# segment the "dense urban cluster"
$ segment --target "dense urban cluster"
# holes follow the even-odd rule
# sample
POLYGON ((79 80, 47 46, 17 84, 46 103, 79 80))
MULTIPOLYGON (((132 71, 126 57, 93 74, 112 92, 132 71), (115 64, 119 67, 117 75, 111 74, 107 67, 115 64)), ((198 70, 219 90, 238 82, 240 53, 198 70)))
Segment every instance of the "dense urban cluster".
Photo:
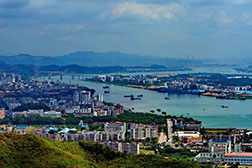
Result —
MULTIPOLYGON (((150 117, 159 118, 152 114, 144 114, 129 112, 120 104, 106 103, 103 99, 103 93, 95 93, 95 90, 77 85, 48 81, 39 81, 32 79, 28 81, 23 81, 19 75, 2 73, 0 79, 0 95, 1 99, 0 106, 0 119, 10 118, 14 119, 18 118, 47 119, 60 119, 67 120, 69 117, 78 120, 78 124, 60 125, 42 125, 38 126, 32 125, 25 126, 8 123, 1 125, 0 129, 0 133, 11 132, 22 135, 32 133, 36 134, 42 137, 60 141, 79 141, 86 140, 99 143, 124 153, 145 154, 156 154, 165 157, 176 157, 186 158, 193 157, 195 162, 217 164, 233 164, 252 165, 252 146, 251 142, 252 138, 252 132, 246 129, 228 128, 203 128, 201 121, 195 120, 188 118, 172 116, 159 116, 161 121, 155 122, 149 122, 154 120, 150 117), (121 116, 136 114, 137 120, 122 120, 121 116), (86 122, 81 119, 86 118, 94 118, 101 117, 99 121, 93 122, 86 122), (145 119, 149 117, 148 122, 139 122, 145 119), (113 120, 107 121, 107 117, 113 117, 113 120)), ((162 75, 150 76, 138 75, 128 78, 121 76, 101 76, 97 77, 99 80, 112 82, 113 81, 135 80, 139 82, 145 82, 162 86, 164 84, 161 79, 166 78, 162 75)), ((203 89, 202 86, 196 83, 201 79, 187 79, 186 81, 176 75, 166 77, 173 82, 166 82, 167 88, 185 87, 193 89, 203 89)), ((243 86, 247 93, 251 90, 251 86, 243 86)), ((215 86, 211 89, 216 90, 215 86)), ((204 84, 209 87, 210 85, 204 84)))
POLYGON ((62 113, 70 113, 77 117, 81 117, 84 116, 88 117, 97 116, 114 116, 124 113, 124 107, 119 104, 115 105, 111 104, 107 105, 103 103, 103 95, 101 94, 94 95, 95 90, 81 86, 61 83, 57 82, 43 81, 31 80, 27 82, 23 82, 23 81, 10 78, 5 79, 1 77, 0 86, 1 107, 3 107, 2 111, 6 111, 6 115, 9 116, 16 117, 20 116, 25 117, 45 117, 60 118, 62 113))

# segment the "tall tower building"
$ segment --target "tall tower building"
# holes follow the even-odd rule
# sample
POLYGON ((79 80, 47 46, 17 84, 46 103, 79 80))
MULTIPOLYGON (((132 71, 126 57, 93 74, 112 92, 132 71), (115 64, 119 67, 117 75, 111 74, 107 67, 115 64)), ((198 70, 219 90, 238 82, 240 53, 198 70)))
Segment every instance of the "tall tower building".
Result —
POLYGON ((103 102, 103 96, 100 92, 97 96, 97 101, 99 102, 103 102))
POLYGON ((167 131, 167 140, 168 142, 172 142, 173 138, 172 136, 173 128, 173 123, 171 119, 167 119, 166 123, 167 131))
POLYGON ((73 95, 73 100, 74 104, 78 104, 80 101, 80 92, 77 90, 76 90, 73 95))
POLYGON ((89 103, 91 96, 91 95, 90 91, 82 91, 80 94, 80 103, 85 104, 89 103))

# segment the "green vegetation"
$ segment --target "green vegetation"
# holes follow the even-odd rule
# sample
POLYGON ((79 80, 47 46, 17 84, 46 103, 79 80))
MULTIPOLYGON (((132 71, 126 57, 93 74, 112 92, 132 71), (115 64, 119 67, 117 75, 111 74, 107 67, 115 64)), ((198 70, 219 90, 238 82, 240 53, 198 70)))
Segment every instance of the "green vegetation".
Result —
POLYGON ((118 116, 117 115, 117 119, 118 121, 129 122, 133 122, 147 124, 155 123, 158 124, 162 124, 166 122, 166 118, 171 118, 171 116, 167 116, 167 117, 159 115, 154 114, 142 113, 141 112, 137 113, 129 112, 125 112, 125 113, 118 116))
POLYGON ((140 154, 151 155, 155 155, 155 151, 153 150, 141 149, 140 152, 140 154))
POLYGON ((9 110, 9 108, 6 103, 2 100, 0 100, 0 108, 6 108, 4 109, 9 110))
POLYGON ((34 75, 48 74, 48 71, 60 74, 63 73, 74 73, 89 74, 93 73, 98 74, 121 72, 128 72, 126 68, 121 66, 108 66, 92 67, 82 66, 74 64, 70 65, 61 66, 55 65, 47 65, 43 66, 35 65, 29 64, 31 65, 17 64, 13 65, 7 64, 3 64, 5 65, 0 66, 0 72, 14 73, 21 74, 24 76, 22 77, 34 75))
MULTIPOLYGON (((178 147, 177 149, 173 148, 169 145, 162 144, 158 144, 158 143, 157 139, 149 139, 148 141, 148 138, 143 142, 145 146, 145 148, 140 150, 142 150, 142 153, 148 154, 152 154, 152 152, 153 152, 162 156, 165 157, 172 159, 187 161, 193 161, 193 158, 199 153, 195 152, 192 152, 188 149, 182 148, 184 147, 179 147, 179 145, 174 145, 178 147)), ((203 164, 202 167, 207 167, 210 165, 207 165, 203 164)), ((180 144, 180 146, 183 146, 183 144, 180 144)), ((175 137, 173 138, 179 138, 177 137, 173 136, 175 137)))
POLYGON ((24 104, 15 108, 13 111, 17 111, 21 112, 24 111, 28 111, 28 109, 33 110, 37 110, 44 109, 42 110, 46 111, 50 110, 50 108, 44 104, 42 103, 26 103, 28 104, 24 104))
POLYGON ((159 149, 160 155, 164 156, 180 158, 191 158, 197 155, 197 153, 193 152, 192 152, 188 149, 180 148, 182 149, 175 149, 171 147, 168 145, 164 147, 159 149))
MULTIPOLYGON (((51 124, 62 125, 66 123, 63 118, 57 118, 41 117, 26 117, 28 118, 22 117, 14 117, 16 118, 8 117, 3 118, 5 119, 0 120, 0 124, 7 124, 9 123, 17 125, 49 125, 51 124)), ((81 120, 79 120, 74 124, 76 124, 81 120)), ((71 122, 70 123, 71 125, 71 122)))
POLYGON ((245 97, 247 99, 252 99, 252 96, 250 95, 245 95, 241 94, 243 95, 237 95, 227 96, 230 97, 241 98, 245 97))
POLYGON ((104 105, 109 106, 113 106, 113 103, 109 102, 104 102, 103 101, 104 105))
MULTIPOLYGON (((243 86, 250 85, 252 81, 252 79, 246 77, 240 78, 227 78, 233 75, 220 74, 216 74, 212 73, 207 75, 209 76, 208 78, 210 81, 215 83, 216 84, 220 84, 226 86, 243 86)), ((201 80, 200 84, 206 84, 206 80, 201 80)), ((198 75, 196 74, 189 74, 190 76, 194 75, 198 75)))
POLYGON ((91 124, 93 125, 89 125, 89 130, 91 131, 96 130, 100 131, 104 131, 104 124, 91 124))
POLYGON ((245 152, 252 152, 252 149, 249 145, 247 148, 246 146, 245 152))
POLYGON ((179 137, 177 136, 173 136, 173 141, 175 142, 179 142, 179 137))
POLYGON ((74 167, 78 168, 83 167, 100 167, 94 163, 88 155, 83 150, 78 144, 78 142, 67 143, 45 139, 33 134, 24 135, 4 134, 0 134, 0 167, 3 168, 28 168, 26 167, 33 168, 53 168, 57 167, 61 168, 70 167, 74 167))
POLYGON ((6 133, 4 134, 0 134, 0 167, 3 168, 73 168, 85 168, 92 167, 115 168, 119 167, 136 168, 153 168, 157 167, 160 168, 164 167, 169 168, 179 168, 183 167, 194 168, 199 168, 203 166, 201 165, 190 161, 186 161, 175 159, 171 159, 169 158, 165 159, 160 156, 154 155, 144 155, 124 154, 108 148, 100 144, 88 141, 72 142, 64 142, 56 141, 40 137, 34 134, 20 135, 6 133))
MULTIPOLYGON (((63 118, 59 118, 39 117, 26 117, 28 118, 22 117, 17 117, 13 118, 11 117, 7 117, 1 120, 0 119, 0 124, 6 124, 11 123, 17 125, 47 125, 51 124, 58 125, 74 125, 78 124, 81 119, 83 122, 91 124, 95 122, 109 122, 113 121, 130 122, 140 123, 147 124, 155 123, 158 124, 165 124, 167 118, 178 118, 175 116, 163 116, 154 114, 142 113, 125 112, 125 113, 120 115, 116 117, 109 116, 93 117, 80 117, 66 116, 63 118)), ((192 121, 201 122, 199 121, 194 120, 191 118, 181 118, 180 116, 179 120, 182 120, 188 122, 192 121)))
POLYGON ((167 133, 167 129, 166 125, 158 125, 158 131, 159 133, 164 132, 166 134, 167 133))

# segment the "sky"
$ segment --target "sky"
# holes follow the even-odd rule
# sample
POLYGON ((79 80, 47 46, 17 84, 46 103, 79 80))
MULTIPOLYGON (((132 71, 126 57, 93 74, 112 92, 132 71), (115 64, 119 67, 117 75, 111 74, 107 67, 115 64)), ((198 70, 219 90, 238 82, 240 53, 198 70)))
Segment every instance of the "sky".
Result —
POLYGON ((202 58, 252 58, 252 0, 0 0, 0 55, 12 55, 20 53, 25 53, 35 55, 41 55, 53 56, 62 55, 77 51, 94 51, 99 52, 118 51, 143 55, 149 55, 159 57, 166 57, 183 58, 187 57, 202 58))

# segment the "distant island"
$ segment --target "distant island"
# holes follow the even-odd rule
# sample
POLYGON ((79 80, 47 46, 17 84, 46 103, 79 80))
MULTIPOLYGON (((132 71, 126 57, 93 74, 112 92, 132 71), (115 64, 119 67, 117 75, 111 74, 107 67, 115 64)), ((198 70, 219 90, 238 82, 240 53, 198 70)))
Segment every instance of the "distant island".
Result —
POLYGON ((234 70, 239 71, 237 72, 248 73, 252 73, 252 65, 251 65, 246 68, 234 68, 234 70))

